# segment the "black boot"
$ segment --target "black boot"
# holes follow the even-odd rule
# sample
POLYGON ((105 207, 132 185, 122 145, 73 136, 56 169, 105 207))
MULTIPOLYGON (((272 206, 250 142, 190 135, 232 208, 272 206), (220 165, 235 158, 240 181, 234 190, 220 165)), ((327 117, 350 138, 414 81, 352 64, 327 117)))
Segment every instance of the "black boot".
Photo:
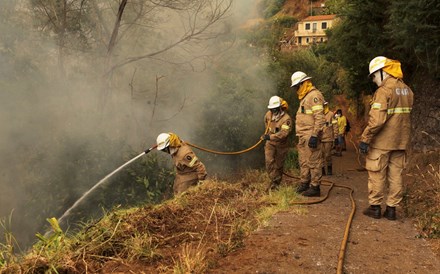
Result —
POLYGON ((370 217, 377 219, 380 219, 381 217, 381 209, 380 205, 370 205, 368 208, 363 211, 363 214, 370 217))
POLYGON ((325 167, 322 167, 322 176, 325 176, 326 174, 326 172, 325 167))
POLYGON ((384 212, 383 216, 389 220, 396 220, 397 218, 396 219, 396 214, 395 207, 393 207, 387 206, 384 212))
POLYGON ((312 184, 308 190, 302 193, 303 196, 310 197, 319 197, 320 195, 320 188, 319 184, 318 186, 313 186, 312 184))
POLYGON ((332 166, 330 165, 328 166, 327 167, 327 175, 331 176, 332 174, 332 166))
POLYGON ((302 193, 308 190, 310 185, 309 183, 302 183, 297 187, 296 192, 298 193, 302 193))

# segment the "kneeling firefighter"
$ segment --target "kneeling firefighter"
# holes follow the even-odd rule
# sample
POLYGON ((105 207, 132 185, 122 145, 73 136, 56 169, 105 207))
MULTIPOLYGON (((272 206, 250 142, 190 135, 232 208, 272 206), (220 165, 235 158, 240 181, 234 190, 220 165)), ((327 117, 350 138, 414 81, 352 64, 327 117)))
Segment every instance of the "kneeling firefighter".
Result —
POLYGON ((265 161, 266 167, 271 183, 270 189, 275 189, 280 185, 282 178, 284 162, 289 149, 288 142, 288 136, 291 131, 292 120, 287 112, 288 106, 287 102, 278 96, 272 96, 269 101, 268 110, 264 119, 265 125, 267 129, 267 134, 263 135, 261 139, 266 140, 265 147, 265 161))
POLYGON ((189 146, 184 142, 174 133, 161 133, 157 138, 157 150, 165 152, 171 155, 176 172, 173 188, 174 194, 176 195, 185 191, 190 187, 202 182, 206 178, 207 174, 204 164, 200 161, 189 146))

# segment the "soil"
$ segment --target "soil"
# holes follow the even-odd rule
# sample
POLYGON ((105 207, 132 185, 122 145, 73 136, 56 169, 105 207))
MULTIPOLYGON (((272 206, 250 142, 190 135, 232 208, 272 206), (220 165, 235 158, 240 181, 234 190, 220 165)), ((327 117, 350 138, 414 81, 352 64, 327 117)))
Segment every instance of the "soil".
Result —
MULTIPOLYGON (((209 273, 333 273, 337 271, 339 252, 345 229, 351 209, 350 191, 342 188, 333 188, 328 199, 321 203, 299 207, 306 208, 305 214, 298 215, 298 210, 278 213, 271 220, 267 227, 261 228, 250 235, 244 242, 244 247, 219 260, 215 268, 210 269, 209 273)), ((413 220, 405 217, 402 208, 397 209, 398 217, 396 221, 391 221, 384 218, 378 219, 373 219, 362 214, 363 210, 368 207, 367 172, 361 169, 355 148, 348 142, 346 151, 343 156, 333 158, 334 175, 323 177, 337 184, 353 187, 356 210, 351 227, 344 259, 343 273, 439 273, 440 267, 440 257, 432 251, 430 244, 427 240, 419 238, 413 224, 413 220)), ((322 186, 321 196, 328 192, 329 186, 322 186)))

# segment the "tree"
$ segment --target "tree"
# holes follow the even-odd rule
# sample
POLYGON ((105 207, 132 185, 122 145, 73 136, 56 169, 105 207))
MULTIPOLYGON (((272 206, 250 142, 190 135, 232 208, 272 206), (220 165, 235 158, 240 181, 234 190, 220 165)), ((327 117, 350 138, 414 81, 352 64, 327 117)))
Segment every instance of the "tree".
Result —
POLYGON ((404 65, 412 71, 419 67, 438 77, 440 74, 440 1, 426 0, 418 1, 412 0, 408 1, 398 0, 392 1, 389 10, 389 21, 385 28, 389 34, 392 41, 392 48, 400 59, 405 61, 404 65))
POLYGON ((384 32, 383 26, 387 24, 388 20, 386 12, 390 1, 382 0, 365 1, 359 0, 346 0, 338 15, 341 21, 328 31, 329 39, 327 45, 326 57, 329 61, 339 63, 351 76, 351 80, 350 87, 352 91, 352 95, 356 98, 366 90, 371 90, 370 82, 367 77, 369 61, 376 56, 381 55, 387 55, 391 58, 393 56, 390 52, 390 44, 389 40, 384 32))

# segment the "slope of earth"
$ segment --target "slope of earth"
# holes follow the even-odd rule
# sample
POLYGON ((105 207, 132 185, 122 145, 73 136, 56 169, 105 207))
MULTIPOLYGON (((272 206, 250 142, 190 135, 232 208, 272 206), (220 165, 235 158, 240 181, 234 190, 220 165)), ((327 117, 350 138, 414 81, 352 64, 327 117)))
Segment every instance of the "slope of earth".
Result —
MULTIPOLYGON (((244 241, 244 248, 230 254, 219 261, 217 268, 210 271, 210 273, 334 273, 337 269, 339 252, 349 214, 351 210, 351 204, 348 190, 340 188, 333 188, 328 199, 321 203, 307 206, 300 206, 306 208, 306 214, 299 215, 295 212, 284 212, 276 214, 267 226, 256 231, 244 241)), ((428 241, 418 238, 412 219, 405 218, 401 208, 398 208, 398 218, 395 222, 383 218, 377 220, 364 216, 361 211, 368 206, 367 172, 361 171, 358 157, 352 145, 348 142, 348 149, 342 157, 334 157, 334 163, 335 175, 323 177, 337 184, 349 186, 354 189, 354 197, 356 204, 356 212, 351 226, 343 268, 343 273, 437 273, 440 268, 440 260, 432 251, 428 241)), ((321 196, 325 194, 329 187, 323 187, 321 196)))

